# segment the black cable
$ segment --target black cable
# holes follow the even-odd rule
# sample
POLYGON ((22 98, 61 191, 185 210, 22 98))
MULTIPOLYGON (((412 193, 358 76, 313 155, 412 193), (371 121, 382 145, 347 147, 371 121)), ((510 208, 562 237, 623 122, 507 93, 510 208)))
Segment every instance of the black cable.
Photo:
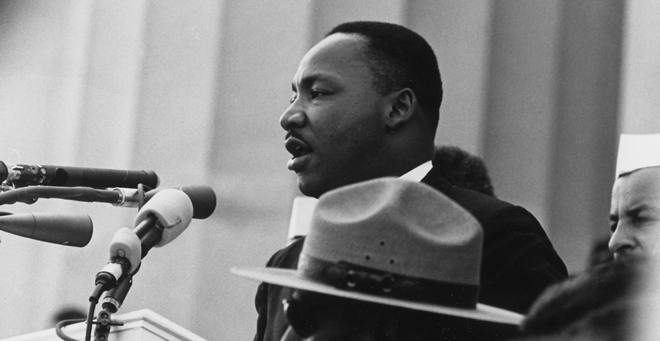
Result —
POLYGON ((79 341, 73 338, 72 338, 65 334, 62 328, 75 323, 87 321, 85 320, 87 319, 83 318, 81 319, 73 319, 63 320, 57 323, 55 327, 55 331, 57 336, 66 341, 79 341))
POLYGON ((91 301, 90 299, 90 306, 87 318, 87 322, 85 336, 85 341, 90 341, 91 339, 91 332, 93 321, 95 308, 98 301, 91 301))
POLYGON ((85 341, 91 341, 91 329, 93 322, 94 314, 96 305, 101 295, 105 289, 103 283, 97 283, 92 294, 89 298, 90 306, 87 317, 87 323, 85 337, 85 341))
POLYGON ((102 202, 116 204, 121 201, 122 195, 118 192, 114 190, 109 190, 97 189, 86 187, 68 187, 46 186, 32 186, 13 189, 5 192, 0 192, 0 205, 13 204, 17 202, 22 202, 28 204, 32 204, 39 198, 55 198, 87 202, 102 202))

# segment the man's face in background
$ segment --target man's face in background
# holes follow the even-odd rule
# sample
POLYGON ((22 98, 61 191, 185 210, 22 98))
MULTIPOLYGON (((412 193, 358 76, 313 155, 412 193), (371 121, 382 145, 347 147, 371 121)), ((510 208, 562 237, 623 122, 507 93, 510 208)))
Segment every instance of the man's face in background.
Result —
POLYGON ((660 167, 651 167, 638 170, 620 177, 615 182, 612 193, 610 213, 610 223, 612 234, 609 244, 610 251, 614 253, 616 259, 627 259, 632 257, 651 256, 656 254, 660 240, 660 167))

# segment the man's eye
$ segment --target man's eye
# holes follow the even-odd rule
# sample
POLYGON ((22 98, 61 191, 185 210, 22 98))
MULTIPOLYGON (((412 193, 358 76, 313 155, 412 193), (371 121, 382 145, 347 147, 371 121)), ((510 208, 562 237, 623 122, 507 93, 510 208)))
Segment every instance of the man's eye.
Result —
POLYGON ((610 221, 610 229, 613 234, 615 232, 617 227, 618 221, 610 221))
POLYGON ((632 218, 632 220, 634 225, 641 225, 645 223, 649 220, 648 217, 641 215, 637 215, 632 218))
POLYGON ((319 91, 314 90, 313 89, 310 93, 310 97, 313 99, 317 98, 325 94, 319 91))
POLYGON ((619 218, 617 215, 611 214, 609 216, 609 224, 611 232, 614 233, 617 227, 618 221, 619 223, 619 218))
POLYGON ((297 99, 297 95, 294 93, 290 99, 290 104, 292 104, 297 99))

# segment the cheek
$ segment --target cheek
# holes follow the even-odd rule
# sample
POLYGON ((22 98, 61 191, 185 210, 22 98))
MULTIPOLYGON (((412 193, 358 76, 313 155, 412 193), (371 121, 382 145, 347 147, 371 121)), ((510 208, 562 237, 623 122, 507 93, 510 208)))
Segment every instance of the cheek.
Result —
POLYGON ((636 245, 645 253, 652 252, 660 242, 660 231, 657 232, 658 228, 648 228, 651 226, 646 226, 641 228, 637 226, 629 235, 630 240, 636 245))
POLYGON ((382 130, 378 121, 373 113, 367 114, 359 112, 344 112, 333 115, 328 115, 315 121, 315 131, 314 135, 328 148, 358 148, 369 145, 379 138, 378 133, 382 130))
POLYGON ((638 236, 639 243, 644 245, 649 246, 655 247, 660 241, 660 222, 656 222, 655 224, 650 224, 646 226, 642 229, 644 231, 638 236))
POLYGON ((370 129, 359 128, 354 126, 340 132, 333 136, 334 145, 331 148, 330 152, 349 163, 362 162, 367 158, 371 157, 373 153, 377 153, 380 147, 380 143, 375 133, 370 129))

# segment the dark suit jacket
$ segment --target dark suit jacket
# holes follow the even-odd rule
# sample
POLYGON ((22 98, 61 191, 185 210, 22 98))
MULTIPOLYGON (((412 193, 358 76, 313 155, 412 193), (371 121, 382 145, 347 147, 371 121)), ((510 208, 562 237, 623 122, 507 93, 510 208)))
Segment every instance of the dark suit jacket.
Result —
MULTIPOLYGON (((525 209, 483 194, 454 186, 440 176, 436 169, 432 169, 422 181, 438 190, 470 212, 480 223, 484 230, 484 241, 481 270, 479 302, 490 305, 525 314, 533 302, 548 285, 567 277, 567 270, 538 221, 525 209)), ((258 314, 257 333, 254 340, 280 341, 288 326, 282 308, 282 300, 288 298, 292 290, 288 288, 262 283, 259 287, 255 299, 255 303, 258 314)), ((300 239, 274 254, 266 265, 269 267, 296 269, 304 239, 300 239)), ((492 339, 502 339, 511 336, 511 328, 503 328, 495 331, 491 325, 477 327, 488 331, 492 339)))

